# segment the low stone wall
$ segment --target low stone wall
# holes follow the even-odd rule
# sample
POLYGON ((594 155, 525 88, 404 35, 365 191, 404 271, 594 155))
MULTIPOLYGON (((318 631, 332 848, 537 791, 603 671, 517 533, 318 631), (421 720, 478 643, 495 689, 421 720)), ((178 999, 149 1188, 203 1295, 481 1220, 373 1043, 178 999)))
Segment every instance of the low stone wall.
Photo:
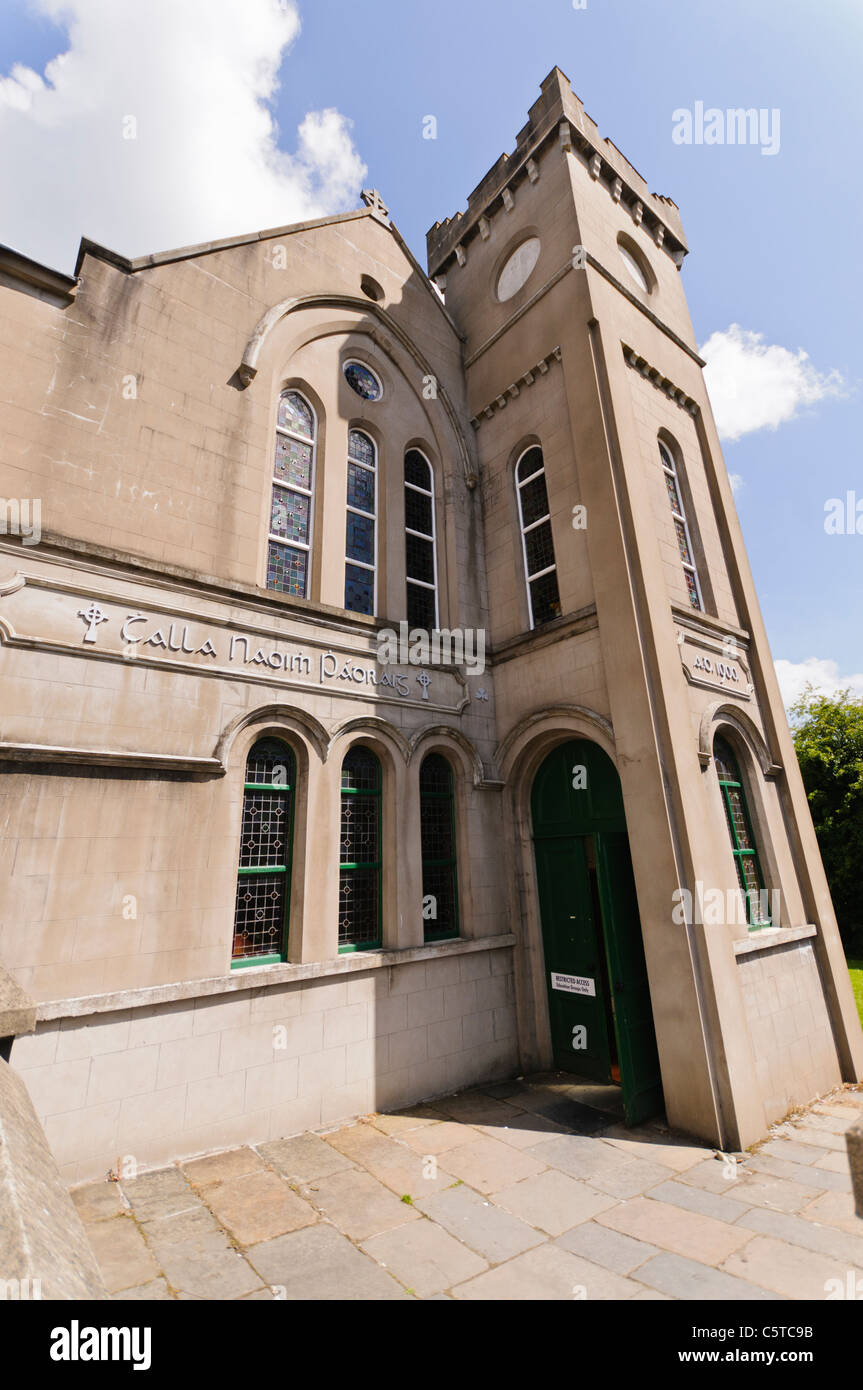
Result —
POLYGON ((842 1081, 811 939, 771 945, 769 936, 758 950, 754 939, 746 953, 739 956, 743 997, 755 1054, 757 1078, 768 1124, 781 1120, 793 1107, 808 1104, 815 1096, 829 1092, 842 1081))
POLYGON ((128 1177, 139 1169, 226 1147, 284 1137, 452 1092, 472 1083, 514 1075, 518 1065, 511 945, 502 947, 498 943, 465 942, 408 954, 429 957, 388 964, 395 952, 374 961, 353 957, 321 967, 316 977, 261 986, 261 975, 236 973, 215 992, 103 1012, 42 1020, 33 1035, 15 1040, 11 1060, 25 1081, 65 1181, 73 1183, 100 1177, 120 1166, 128 1177))
POLYGON ((62 1180, 23 1081, 6 1063, 0 1060, 0 1300, 19 1299, 69 1300, 106 1299, 106 1292, 82 1224, 62 1180))

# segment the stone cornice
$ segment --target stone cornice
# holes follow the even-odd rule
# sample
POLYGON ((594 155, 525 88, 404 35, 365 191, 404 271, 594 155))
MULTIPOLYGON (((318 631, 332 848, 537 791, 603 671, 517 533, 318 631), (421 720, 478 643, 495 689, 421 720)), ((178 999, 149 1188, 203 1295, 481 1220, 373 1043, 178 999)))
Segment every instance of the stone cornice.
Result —
POLYGON ((482 423, 481 417, 492 419, 496 411, 502 411, 510 401, 518 398, 522 389, 531 387, 539 377, 547 376, 552 363, 562 361, 561 347, 557 346, 542 359, 523 373, 471 419, 471 424, 476 431, 482 423))

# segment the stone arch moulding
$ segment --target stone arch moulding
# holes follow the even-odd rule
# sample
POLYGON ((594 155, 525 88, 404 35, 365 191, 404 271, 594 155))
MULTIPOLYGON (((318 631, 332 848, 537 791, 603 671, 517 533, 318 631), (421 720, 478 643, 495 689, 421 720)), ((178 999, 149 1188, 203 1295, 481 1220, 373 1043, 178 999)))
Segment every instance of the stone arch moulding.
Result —
POLYGON ((318 720, 306 712, 291 706, 274 704, 263 707, 237 717, 220 736, 213 755, 226 767, 230 748, 237 737, 243 730, 257 724, 276 725, 306 736, 312 744, 322 763, 327 761, 330 740, 325 728, 318 720))
POLYGON ((771 755, 763 735, 749 715, 731 703, 716 701, 707 706, 702 716, 699 731, 699 757, 702 767, 709 766, 713 753, 713 742, 717 726, 724 724, 732 728, 746 744, 760 765, 762 773, 766 778, 774 778, 783 772, 782 765, 775 762, 771 755))
POLYGON ((436 725, 420 730, 411 737, 407 762, 412 762, 426 743, 441 739, 450 740, 460 748, 471 765, 474 787, 481 787, 485 782, 485 771, 478 753, 471 741, 459 730, 446 725, 436 725))
POLYGON ((559 736, 586 737, 597 743, 616 763, 614 731, 612 723, 602 715, 588 707, 567 704, 537 710, 521 719, 502 741, 495 753, 495 764, 504 780, 508 780, 514 768, 527 748, 533 744, 537 736, 544 734, 559 736))
POLYGON ((410 758, 410 746, 402 733, 386 720, 378 716, 358 716, 347 721, 335 729, 329 741, 329 752, 335 744, 349 734, 356 733, 360 735, 376 735, 384 742, 398 749, 406 766, 410 758))
MULTIPOLYGON (((417 365, 424 377, 436 377, 428 363, 408 336, 386 311, 369 299, 337 295, 311 295, 289 298, 270 308, 261 318, 247 344, 237 372, 244 388, 248 388, 257 374, 260 354, 269 335, 281 319, 298 310, 313 308, 344 308, 375 318, 395 337, 417 365)), ((479 480, 478 468, 472 458, 456 412, 445 389, 438 379, 437 384, 438 398, 443 404, 460 451, 465 483, 469 490, 475 490, 479 480)))

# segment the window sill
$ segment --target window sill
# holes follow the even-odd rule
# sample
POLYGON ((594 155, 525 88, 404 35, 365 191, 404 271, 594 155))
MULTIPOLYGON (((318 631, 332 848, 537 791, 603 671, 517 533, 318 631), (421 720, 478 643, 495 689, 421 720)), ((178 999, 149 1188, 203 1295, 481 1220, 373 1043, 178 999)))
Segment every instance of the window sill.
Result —
POLYGON ((771 950, 784 945, 816 936, 818 930, 813 924, 789 928, 768 927, 751 931, 746 937, 733 942, 734 955, 738 957, 760 950, 771 950))

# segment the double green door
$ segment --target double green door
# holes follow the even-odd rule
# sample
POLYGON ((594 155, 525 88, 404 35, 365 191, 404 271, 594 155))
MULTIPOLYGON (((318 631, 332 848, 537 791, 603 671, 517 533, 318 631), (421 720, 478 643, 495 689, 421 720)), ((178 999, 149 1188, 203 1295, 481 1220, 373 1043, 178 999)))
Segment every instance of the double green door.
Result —
POLYGON ((533 791, 534 836, 554 1064, 558 1068, 598 1082, 620 1082, 627 1124, 635 1124, 662 1110, 661 1082, 635 888, 619 782, 614 766, 598 746, 578 740, 556 750, 538 772, 533 791))

